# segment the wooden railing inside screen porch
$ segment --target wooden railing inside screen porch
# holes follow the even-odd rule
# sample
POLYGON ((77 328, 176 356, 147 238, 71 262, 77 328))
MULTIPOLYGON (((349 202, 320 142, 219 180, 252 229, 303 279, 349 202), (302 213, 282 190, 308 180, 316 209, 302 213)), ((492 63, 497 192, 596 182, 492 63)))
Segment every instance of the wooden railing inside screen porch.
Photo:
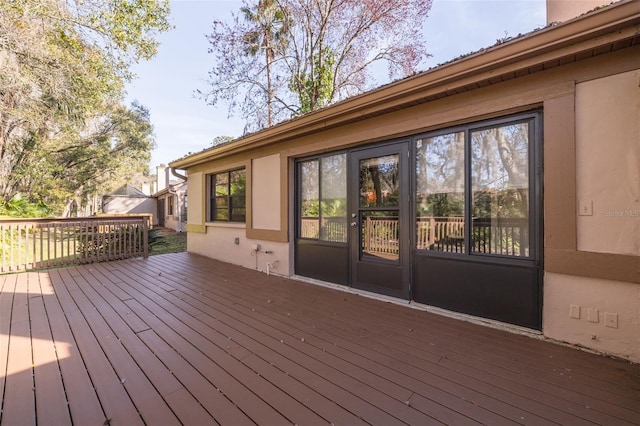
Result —
MULTIPOLYGON (((490 218, 473 218, 473 230, 471 250, 476 253, 483 253, 513 256, 529 256, 528 222, 526 218, 515 218, 494 220, 490 218)), ((422 216, 417 218, 415 247, 419 250, 432 250, 444 252, 465 252, 465 217, 444 217, 422 216)), ((396 257, 399 252, 399 223, 397 217, 383 216, 368 216, 362 222, 361 239, 363 252, 374 255, 396 257)), ((325 219, 321 225, 318 218, 304 217, 301 222, 301 236, 305 238, 320 239, 326 241, 347 242, 347 225, 345 217, 325 219)))
POLYGON ((439 242, 451 239, 464 240, 464 217, 440 217, 427 216, 423 217, 418 217, 417 224, 417 237, 416 245, 417 249, 429 249, 439 242))
POLYGON ((389 216, 375 217, 370 216, 365 218, 362 231, 362 249, 365 253, 382 256, 397 256, 399 252, 399 247, 398 243, 399 237, 399 225, 398 218, 389 216))
MULTIPOLYGON (((398 254, 399 224, 398 219, 394 217, 367 217, 364 224, 362 243, 364 252, 377 255, 393 256, 398 254)), ((419 217, 417 221, 416 236, 416 248, 421 249, 427 249, 446 241, 464 241, 464 217, 419 217)))
POLYGON ((105 261, 136 257, 148 257, 149 250, 148 245, 149 215, 119 215, 76 218, 37 219, 0 219, 0 273, 33 269, 37 269, 105 261))

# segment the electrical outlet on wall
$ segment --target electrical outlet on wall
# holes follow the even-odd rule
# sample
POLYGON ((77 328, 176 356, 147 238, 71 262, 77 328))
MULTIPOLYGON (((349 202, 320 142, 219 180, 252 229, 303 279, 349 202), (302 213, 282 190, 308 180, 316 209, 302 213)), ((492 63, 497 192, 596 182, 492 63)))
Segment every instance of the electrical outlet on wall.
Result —
POLYGON ((570 318, 579 319, 580 319, 581 309, 579 305, 571 304, 570 306, 570 310, 569 314, 570 318))
POLYGON ((614 313, 607 312, 604 314, 604 318, 605 326, 611 328, 618 328, 618 314, 614 313))

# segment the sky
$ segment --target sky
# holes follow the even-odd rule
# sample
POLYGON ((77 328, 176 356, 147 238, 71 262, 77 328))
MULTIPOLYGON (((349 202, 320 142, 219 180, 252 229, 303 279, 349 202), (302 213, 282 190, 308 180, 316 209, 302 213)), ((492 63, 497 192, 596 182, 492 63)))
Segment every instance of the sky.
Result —
MULTIPOLYGON (((208 44, 205 35, 211 32, 211 22, 215 19, 229 19, 232 12, 237 12, 243 3, 239 0, 171 0, 171 22, 175 28, 171 31, 160 35, 158 53, 152 60, 137 65, 132 69, 138 77, 127 86, 126 101, 131 102, 135 100, 149 108, 155 136, 156 147, 152 154, 150 169, 153 174, 158 164, 166 164, 187 154, 198 152, 209 147, 216 136, 241 137, 244 124, 239 116, 229 117, 227 104, 211 106, 194 94, 197 89, 206 89, 207 74, 213 63, 213 55, 208 53, 208 44)), ((423 26, 427 50, 431 55, 419 69, 424 70, 449 61, 461 55, 491 46, 499 39, 529 32, 546 24, 545 0, 433 0, 432 8, 423 26)))

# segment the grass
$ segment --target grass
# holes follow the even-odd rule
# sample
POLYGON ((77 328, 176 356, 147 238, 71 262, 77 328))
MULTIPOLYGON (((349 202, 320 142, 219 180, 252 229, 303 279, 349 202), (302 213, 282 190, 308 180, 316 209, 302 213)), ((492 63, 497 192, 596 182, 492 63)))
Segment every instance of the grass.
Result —
POLYGON ((187 237, 187 233, 174 233, 156 237, 156 241, 152 243, 150 242, 150 246, 149 255, 158 255, 162 254, 182 252, 186 251, 187 237))

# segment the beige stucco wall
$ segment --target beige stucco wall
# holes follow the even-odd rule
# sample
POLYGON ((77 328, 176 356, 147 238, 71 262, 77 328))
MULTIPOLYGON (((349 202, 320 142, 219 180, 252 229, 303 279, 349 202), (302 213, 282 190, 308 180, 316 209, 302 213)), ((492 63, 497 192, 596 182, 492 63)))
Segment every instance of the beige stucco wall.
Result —
POLYGON ((244 224, 207 224, 206 229, 206 234, 200 233, 188 233, 187 251, 199 254, 225 262, 265 272, 269 269, 269 273, 287 276, 291 275, 289 260, 289 244, 251 239, 246 238, 246 230, 244 224), (255 244, 259 245, 258 253, 252 249, 255 244), (234 244, 237 237, 239 244, 234 244))
POLYGON ((251 193, 252 201, 252 224, 254 229, 267 230, 280 230, 281 224, 281 208, 280 155, 276 154, 265 157, 253 159, 251 164, 252 170, 252 189, 251 193))
POLYGON ((188 174, 188 182, 189 194, 194 194, 194 196, 189 197, 188 202, 189 204, 187 212, 187 223, 200 226, 204 223, 204 207, 206 200, 204 177, 202 172, 196 172, 188 174))
MULTIPOLYGON (((599 78, 591 79, 577 83, 575 89, 575 188, 576 214, 574 247, 578 249, 574 257, 592 257, 596 253, 626 255, 628 259, 637 259, 640 266, 640 69, 599 78)), ((543 332, 547 337, 640 362, 640 287, 638 283, 591 277, 584 277, 546 271, 544 279, 543 332)), ((616 272, 613 256, 608 265, 600 265, 602 271, 616 272)), ((554 141, 545 139, 545 146, 554 141)))
POLYGON ((577 230, 578 250, 607 253, 626 254, 640 256, 640 69, 582 83, 576 85, 576 174, 578 207, 577 230))
POLYGON ((547 14, 547 23, 558 22, 562 22, 576 17, 586 12, 608 3, 608 1, 596 0, 547 0, 546 4, 547 14))
POLYGON ((551 273, 545 273, 543 328, 545 336, 568 343, 581 345, 595 350, 629 359, 640 363, 640 286, 636 284, 551 273))

